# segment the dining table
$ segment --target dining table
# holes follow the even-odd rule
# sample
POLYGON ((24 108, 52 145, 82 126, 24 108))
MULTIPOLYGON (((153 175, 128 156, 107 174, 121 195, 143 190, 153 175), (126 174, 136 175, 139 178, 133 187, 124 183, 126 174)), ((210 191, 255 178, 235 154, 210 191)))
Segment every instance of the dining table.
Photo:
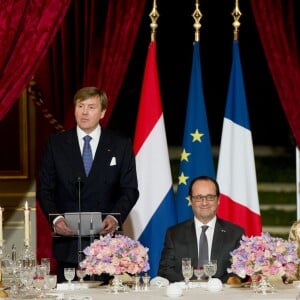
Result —
POLYGON ((231 287, 227 285, 222 286, 221 290, 212 292, 203 286, 196 286, 188 288, 184 288, 182 295, 173 298, 167 295, 167 286, 163 286, 159 287, 155 286, 149 286, 148 290, 128 288, 123 291, 113 292, 109 286, 97 286, 85 288, 80 288, 76 287, 71 289, 58 287, 50 293, 46 294, 53 299, 54 295, 56 299, 65 300, 142 300, 167 300, 168 298, 182 300, 194 300, 198 299, 213 300, 223 299, 234 300, 277 300, 300 299, 296 297, 300 294, 300 288, 290 284, 279 288, 275 288, 273 292, 263 294, 255 292, 254 290, 248 287, 231 287))

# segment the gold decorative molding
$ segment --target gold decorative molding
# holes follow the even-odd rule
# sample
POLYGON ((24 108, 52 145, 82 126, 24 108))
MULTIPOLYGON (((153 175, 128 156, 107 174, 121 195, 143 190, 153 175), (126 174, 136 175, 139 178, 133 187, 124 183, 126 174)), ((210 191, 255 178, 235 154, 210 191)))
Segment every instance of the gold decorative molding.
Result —
POLYGON ((35 199, 36 195, 36 192, 20 192, 14 193, 10 192, 6 192, 4 193, 0 193, 0 198, 11 197, 20 197, 25 198, 23 197, 29 198, 30 196, 30 198, 34 197, 35 199))
MULTIPOLYGON (((5 210, 7 211, 22 212, 23 214, 24 210, 24 207, 22 206, 5 206, 5 210)), ((32 211, 36 211, 36 208, 34 207, 30 207, 31 212, 32 211)))
POLYGON ((6 151, 5 153, 9 152, 9 155, 2 155, 6 157, 4 162, 0 163, 0 179, 28 179, 29 173, 29 169, 28 130, 28 117, 27 96, 26 91, 24 91, 17 102, 7 115, 4 120, 0 125, 0 131, 2 136, 2 140, 7 139, 6 144, 2 143, 1 147, 6 151))

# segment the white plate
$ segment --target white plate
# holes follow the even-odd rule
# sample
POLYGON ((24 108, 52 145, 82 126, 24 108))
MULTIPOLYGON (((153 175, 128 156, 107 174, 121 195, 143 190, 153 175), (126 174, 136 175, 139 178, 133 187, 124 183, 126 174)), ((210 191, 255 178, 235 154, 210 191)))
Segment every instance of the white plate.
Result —
POLYGON ((95 288, 100 286, 103 282, 101 281, 85 281, 81 282, 77 281, 72 281, 72 285, 73 284, 75 289, 80 288, 78 289, 83 288, 81 289, 86 288, 95 288))
POLYGON ((243 284, 224 284, 224 287, 229 288, 239 288, 243 286, 243 284))

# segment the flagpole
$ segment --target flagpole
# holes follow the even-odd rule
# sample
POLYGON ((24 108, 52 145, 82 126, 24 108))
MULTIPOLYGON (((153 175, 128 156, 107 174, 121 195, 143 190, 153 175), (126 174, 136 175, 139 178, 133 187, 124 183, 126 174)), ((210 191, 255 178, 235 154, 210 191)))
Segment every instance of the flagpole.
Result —
POLYGON ((202 14, 199 8, 199 0, 196 0, 195 5, 195 10, 192 15, 193 19, 194 17, 195 23, 194 22, 193 26, 195 29, 195 40, 196 42, 200 41, 200 31, 201 25, 200 21, 203 15, 202 14))
POLYGON ((150 29, 151 27, 151 40, 152 42, 156 40, 156 34, 157 28, 158 26, 157 21, 160 15, 159 14, 157 8, 156 0, 153 0, 153 6, 152 10, 149 15, 149 16, 151 20, 150 29))
POLYGON ((238 40, 238 33, 241 22, 240 24, 239 20, 242 14, 240 10, 239 9, 239 5, 238 0, 236 0, 235 3, 235 7, 233 11, 232 10, 232 15, 234 19, 234 22, 232 24, 234 28, 234 40, 238 40))

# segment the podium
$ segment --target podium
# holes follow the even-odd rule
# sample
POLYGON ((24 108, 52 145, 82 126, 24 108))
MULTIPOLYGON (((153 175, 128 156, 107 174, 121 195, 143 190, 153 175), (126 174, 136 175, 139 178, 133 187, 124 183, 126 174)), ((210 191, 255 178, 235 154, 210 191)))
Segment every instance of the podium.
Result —
POLYGON ((112 213, 90 212, 67 212, 60 214, 49 214, 49 223, 53 225, 53 221, 59 216, 63 216, 65 218, 66 222, 70 228, 74 231, 74 235, 70 236, 63 236, 58 234, 53 230, 52 232, 53 238, 74 238, 74 237, 78 239, 78 264, 83 260, 84 256, 82 246, 82 239, 90 239, 91 244, 97 236, 98 238, 103 228, 102 220, 108 215, 114 216, 118 221, 119 225, 121 221, 120 213, 112 213))

